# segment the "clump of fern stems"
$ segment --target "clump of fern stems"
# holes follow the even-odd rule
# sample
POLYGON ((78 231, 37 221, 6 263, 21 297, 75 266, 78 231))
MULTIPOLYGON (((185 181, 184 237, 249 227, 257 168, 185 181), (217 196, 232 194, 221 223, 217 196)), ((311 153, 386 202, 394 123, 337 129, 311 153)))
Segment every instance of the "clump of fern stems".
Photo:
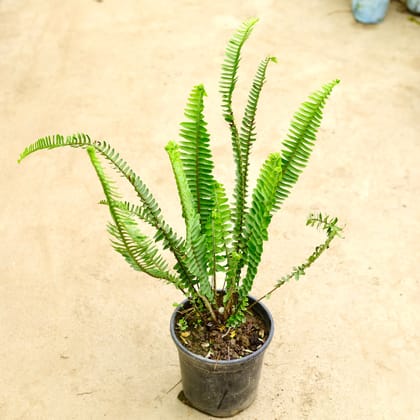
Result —
MULTIPOLYGON (((93 141, 86 133, 67 136, 55 135, 42 138, 25 149, 20 156, 19 161, 35 151, 67 146, 86 149, 103 189, 105 199, 101 202, 108 206, 112 220, 107 227, 114 249, 123 256, 132 268, 173 285, 187 297, 201 318, 210 319, 217 324, 234 327, 242 323, 249 308, 248 297, 256 277, 263 250, 263 244, 268 238, 268 228, 273 215, 280 209, 307 163, 314 146, 325 103, 338 79, 326 84, 319 90, 310 95, 295 114, 281 151, 269 154, 262 165, 252 195, 248 191, 251 148, 256 139, 256 113, 268 66, 276 61, 275 57, 267 56, 259 63, 254 77, 241 123, 237 122, 232 109, 232 100, 237 81, 242 48, 259 19, 253 18, 244 22, 229 41, 222 67, 219 87, 222 98, 222 114, 230 129, 235 175, 233 200, 229 201, 223 184, 216 180, 213 173, 214 166, 209 135, 203 113, 206 91, 200 83, 192 88, 185 111, 186 121, 181 123, 180 142, 170 141, 165 148, 173 170, 186 227, 185 236, 179 236, 165 220, 158 203, 142 180, 106 141, 93 141), (123 200, 103 167, 103 160, 108 161, 114 169, 130 183, 138 197, 140 203, 134 204, 123 200), (172 268, 161 254, 162 248, 171 251, 176 263, 172 268), (140 230, 143 223, 154 227, 154 237, 149 237, 140 230)), ((267 297, 290 279, 299 279, 329 246, 332 240, 342 232, 336 218, 321 215, 309 215, 307 224, 325 230, 326 238, 305 261, 275 283, 273 289, 261 298, 267 297)))

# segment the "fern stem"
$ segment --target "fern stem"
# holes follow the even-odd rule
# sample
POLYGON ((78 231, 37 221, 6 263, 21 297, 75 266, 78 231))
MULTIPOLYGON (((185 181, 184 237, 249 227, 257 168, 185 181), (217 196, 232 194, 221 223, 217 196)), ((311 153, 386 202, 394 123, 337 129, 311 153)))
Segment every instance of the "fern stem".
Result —
MULTIPOLYGON (((215 296, 217 292, 216 275, 216 250, 215 235, 212 235, 212 241, 213 251, 211 255, 212 259, 212 269, 213 269, 212 273, 213 291, 213 292, 215 296)), ((211 218, 212 232, 214 232, 214 221, 212 217, 211 218)))
POLYGON ((333 219, 327 216, 323 217, 321 214, 317 215, 310 214, 306 224, 312 226, 317 225, 318 229, 320 227, 327 232, 327 238, 321 245, 317 246, 311 255, 306 259, 305 263, 293 268, 293 269, 290 273, 278 280, 274 287, 248 307, 248 311, 257 303, 268 297, 287 282, 294 278, 297 280, 302 276, 306 274, 306 270, 320 257, 322 253, 328 249, 332 241, 336 236, 341 237, 342 228, 337 225, 338 219, 336 218, 333 219))
POLYGON ((199 295, 203 302, 209 312, 211 317, 216 324, 219 324, 219 322, 213 309, 212 306, 207 298, 203 295, 199 293, 199 295))

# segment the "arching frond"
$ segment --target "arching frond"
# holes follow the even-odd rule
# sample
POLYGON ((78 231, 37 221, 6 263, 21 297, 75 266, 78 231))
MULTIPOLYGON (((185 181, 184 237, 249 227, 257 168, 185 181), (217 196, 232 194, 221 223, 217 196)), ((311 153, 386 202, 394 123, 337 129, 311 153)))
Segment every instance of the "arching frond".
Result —
POLYGON ((87 149, 90 159, 99 179, 108 202, 108 206, 114 223, 109 225, 108 231, 114 238, 112 242, 115 250, 121 254, 134 269, 144 272, 153 277, 163 279, 178 286, 179 282, 176 277, 169 272, 167 264, 161 256, 153 241, 139 231, 137 225, 128 212, 113 204, 120 199, 112 183, 107 177, 93 147, 89 146, 87 149))
POLYGON ((326 84, 318 91, 309 96, 309 100, 303 103, 298 111, 294 116, 287 137, 283 143, 282 160, 283 178, 277 190, 275 208, 279 209, 289 194, 293 186, 297 181, 301 173, 306 166, 316 140, 316 134, 321 122, 323 109, 327 99, 333 89, 339 82, 338 79, 326 84))
POLYGON ((161 219, 160 215, 161 211, 156 201, 146 186, 142 181, 129 166, 111 146, 107 142, 92 141, 88 135, 80 133, 74 135, 65 137, 61 135, 48 136, 40 139, 36 142, 26 148, 19 158, 18 162, 21 162, 23 159, 36 151, 68 146, 78 148, 86 148, 90 146, 94 148, 97 152, 106 158, 113 166, 119 172, 130 182, 136 191, 144 207, 145 220, 155 227, 161 219))
POLYGON ((20 155, 18 159, 18 163, 31 154, 37 151, 42 150, 49 150, 65 146, 77 147, 86 148, 93 144, 89 136, 85 134, 78 133, 74 135, 65 137, 59 134, 45 137, 39 139, 34 143, 26 147, 20 155))
POLYGON ((197 85, 191 91, 185 111, 185 115, 189 121, 181 123, 181 129, 180 134, 184 140, 180 142, 181 159, 190 190, 194 201, 196 212, 200 215, 201 231, 203 232, 214 205, 212 193, 212 186, 214 181, 213 174, 213 162, 209 143, 210 139, 206 127, 207 123, 204 120, 203 112, 204 106, 203 98, 206 94, 203 85, 197 85))
POLYGON ((181 242, 171 227, 166 223, 161 214, 161 210, 157 202, 147 187, 140 178, 108 143, 97 141, 92 141, 88 135, 80 133, 74 135, 65 137, 61 135, 48 136, 40 139, 25 149, 20 156, 18 162, 20 162, 29 155, 40 150, 48 150, 60 147, 64 147, 68 146, 78 148, 86 148, 91 146, 108 161, 110 162, 114 169, 130 182, 137 194, 141 202, 143 219, 157 230, 156 234, 156 238, 163 241, 164 247, 170 249, 174 255, 177 261, 176 268, 184 284, 184 288, 191 289, 192 276, 189 272, 184 262, 184 250, 179 246, 181 242))

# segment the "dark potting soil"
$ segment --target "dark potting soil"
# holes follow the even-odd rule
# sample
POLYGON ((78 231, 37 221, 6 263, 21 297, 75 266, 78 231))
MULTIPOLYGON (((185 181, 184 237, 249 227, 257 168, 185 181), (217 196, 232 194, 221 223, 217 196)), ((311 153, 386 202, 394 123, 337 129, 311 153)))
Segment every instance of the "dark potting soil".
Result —
POLYGON ((192 308, 188 308, 177 315, 176 320, 175 332, 182 344, 190 351, 194 353, 213 360, 231 360, 241 358, 250 354, 259 349, 264 343, 268 336, 268 331, 262 319, 254 312, 248 311, 246 315, 246 321, 238 327, 234 328, 228 328, 222 325, 217 325, 211 320, 203 321, 192 308))

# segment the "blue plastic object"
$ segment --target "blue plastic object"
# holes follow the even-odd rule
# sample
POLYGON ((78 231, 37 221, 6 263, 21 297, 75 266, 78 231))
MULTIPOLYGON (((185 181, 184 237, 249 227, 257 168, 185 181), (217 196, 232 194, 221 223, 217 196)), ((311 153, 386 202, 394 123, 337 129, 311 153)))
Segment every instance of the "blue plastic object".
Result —
POLYGON ((420 0, 407 0, 407 7, 411 12, 416 14, 420 14, 420 0))
POLYGON ((384 18, 387 12, 390 0, 352 0, 352 9, 354 18, 359 22, 366 24, 375 24, 381 22, 384 18))

